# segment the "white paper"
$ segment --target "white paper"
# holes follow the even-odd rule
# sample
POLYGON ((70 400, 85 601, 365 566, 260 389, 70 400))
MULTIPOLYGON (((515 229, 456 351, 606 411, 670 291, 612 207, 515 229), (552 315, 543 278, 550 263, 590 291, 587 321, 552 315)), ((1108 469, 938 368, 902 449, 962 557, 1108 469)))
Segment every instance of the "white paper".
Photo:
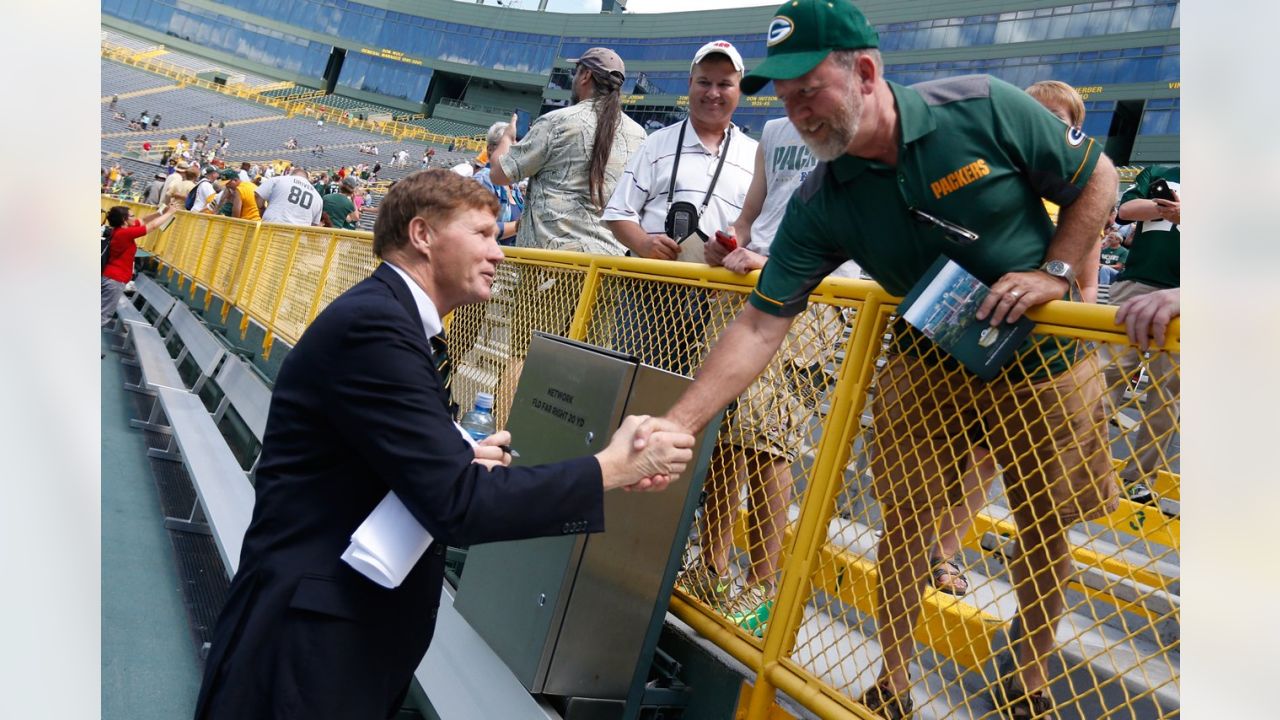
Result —
MULTIPOLYGON (((401 584, 432 542, 432 536, 408 510, 393 492, 389 492, 351 536, 351 543, 341 556, 342 560, 359 572, 381 586, 393 589, 401 584)), ((475 446, 475 442, 463 428, 455 422, 455 427, 471 446, 475 446)))

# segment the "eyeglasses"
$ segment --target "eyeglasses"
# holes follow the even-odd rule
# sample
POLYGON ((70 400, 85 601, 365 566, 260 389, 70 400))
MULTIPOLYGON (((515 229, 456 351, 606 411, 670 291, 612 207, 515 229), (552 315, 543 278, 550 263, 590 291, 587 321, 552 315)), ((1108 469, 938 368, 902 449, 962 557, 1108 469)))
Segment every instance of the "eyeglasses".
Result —
POLYGON ((948 240, 960 246, 966 246, 976 242, 979 238, 978 234, 964 227, 925 212, 917 208, 909 208, 910 213, 919 222, 933 225, 941 230, 948 240))

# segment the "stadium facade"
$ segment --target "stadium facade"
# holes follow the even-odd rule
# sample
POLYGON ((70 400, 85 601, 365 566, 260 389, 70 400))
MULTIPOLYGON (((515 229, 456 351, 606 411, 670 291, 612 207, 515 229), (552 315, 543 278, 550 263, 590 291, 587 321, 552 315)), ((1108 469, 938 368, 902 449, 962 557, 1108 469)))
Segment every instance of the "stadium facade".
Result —
MULTIPOLYGON (((231 67, 410 113, 422 113, 458 128, 480 129, 518 107, 534 114, 569 103, 570 59, 599 44, 615 49, 627 62, 628 78, 623 90, 626 112, 647 128, 663 126, 685 113, 689 61, 697 48, 710 39, 728 39, 740 49, 750 69, 764 57, 764 35, 773 5, 731 10, 656 14, 564 14, 442 0, 102 0, 102 25, 231 67)), ((988 73, 1023 87, 1039 80, 1056 79, 1075 85, 1087 102, 1086 132, 1106 140, 1106 150, 1120 165, 1179 162, 1180 98, 1180 2, 1176 0, 1109 0, 1070 4, 1055 0, 863 0, 858 3, 879 31, 889 79, 904 83, 969 73, 988 73)), ((734 120, 752 133, 785 112, 769 86, 758 96, 743 98, 734 120)))

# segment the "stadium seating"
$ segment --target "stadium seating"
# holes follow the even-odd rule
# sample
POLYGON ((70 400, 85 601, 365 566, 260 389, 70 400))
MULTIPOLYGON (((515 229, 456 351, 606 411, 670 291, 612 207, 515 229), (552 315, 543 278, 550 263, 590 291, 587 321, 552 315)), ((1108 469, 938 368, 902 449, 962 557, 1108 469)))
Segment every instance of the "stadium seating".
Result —
POLYGON ((160 61, 197 73, 216 72, 238 80, 248 86, 273 84, 278 81, 247 73, 243 70, 227 68, 205 59, 167 50, 161 45, 125 35, 106 29, 101 38, 109 44, 130 49, 139 53, 160 51, 156 58, 160 61))
MULTIPOLYGON (((210 118, 226 121, 225 135, 231 143, 223 160, 234 164, 243 161, 254 163, 282 159, 313 169, 381 163, 380 179, 395 180, 421 168, 421 156, 428 146, 437 148, 433 166, 448 166, 464 162, 475 154, 469 151, 447 152, 444 145, 410 140, 398 141, 390 137, 304 117, 289 117, 278 108, 233 98, 202 88, 182 87, 169 80, 103 58, 103 98, 115 92, 128 92, 123 88, 173 88, 135 98, 120 98, 117 108, 133 119, 145 110, 162 115, 161 128, 129 132, 126 122, 113 120, 107 105, 102 105, 101 115, 103 166, 119 161, 126 168, 130 159, 122 155, 142 142, 150 142, 157 151, 182 133, 191 138, 204 131, 210 118), (409 151, 409 161, 406 167, 391 167, 393 154, 402 149, 409 151), (381 152, 376 156, 359 152, 360 146, 376 144, 381 152), (285 142, 292 137, 298 141, 298 150, 285 150, 285 142), (312 152, 322 145, 324 154, 312 152)), ((135 182, 145 187, 143 180, 156 171, 150 163, 142 162, 127 168, 135 171, 135 182)), ((473 135, 485 132, 485 128, 443 120, 458 133, 473 135)), ((293 89, 273 92, 297 92, 293 89)))
POLYGON ((488 127, 439 118, 429 118, 420 120, 410 121, 414 124, 419 125, 432 132, 448 136, 472 137, 483 134, 487 131, 488 127))

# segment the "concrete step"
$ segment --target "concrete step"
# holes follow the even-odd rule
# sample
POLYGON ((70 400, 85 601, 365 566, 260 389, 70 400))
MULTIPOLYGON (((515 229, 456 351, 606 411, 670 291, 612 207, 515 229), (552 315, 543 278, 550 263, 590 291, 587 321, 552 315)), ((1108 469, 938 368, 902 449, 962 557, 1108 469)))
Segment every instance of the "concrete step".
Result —
MULTIPOLYGON (((1117 610, 1109 604, 1094 602, 1083 593, 1068 592, 1068 610, 1058 627, 1059 648, 1050 659, 1051 691, 1059 705, 1058 714, 1063 720, 1105 717, 1154 718, 1177 713, 1180 704, 1177 677, 1180 659, 1176 640, 1160 639, 1149 620, 1144 628, 1117 622, 1117 610)), ((965 665, 938 649, 963 643, 965 636, 951 628, 951 637, 939 639, 935 631, 930 644, 923 644, 912 671, 917 718, 978 718, 996 709, 988 694, 1001 666, 1011 667, 1007 649, 1009 633, 1016 633, 1016 603, 1003 557, 989 555, 973 561, 965 571, 973 590, 961 600, 926 592, 926 603, 961 603, 999 625, 989 635, 992 645, 985 661, 965 665)), ((880 663, 880 647, 875 638, 875 623, 865 598, 848 599, 846 595, 819 591, 808 605, 792 658, 853 698, 873 682, 880 663)), ((829 544, 862 561, 873 562, 877 530, 861 524, 838 519, 829 527, 829 544)), ((1110 592, 1150 595, 1147 604, 1167 603, 1166 609, 1176 613, 1178 599, 1170 593, 1124 584, 1122 589, 1109 588, 1110 592)), ((1090 568, 1084 584, 1106 586, 1111 579, 1090 568)))

